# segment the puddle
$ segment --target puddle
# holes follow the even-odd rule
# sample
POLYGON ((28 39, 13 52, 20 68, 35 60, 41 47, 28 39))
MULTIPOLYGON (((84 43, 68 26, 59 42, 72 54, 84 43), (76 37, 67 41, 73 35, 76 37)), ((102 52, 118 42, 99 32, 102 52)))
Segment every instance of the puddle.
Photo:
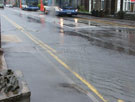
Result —
POLYGON ((76 27, 76 25, 72 24, 63 24, 63 25, 71 27, 76 27))
MULTIPOLYGON (((95 45, 101 47, 113 50, 120 52, 126 53, 130 55, 134 55, 135 57, 135 47, 134 43, 131 43, 132 44, 128 43, 128 44, 126 43, 130 41, 124 42, 126 40, 121 40, 112 34, 107 33, 109 34, 108 35, 106 34, 92 33, 88 35, 86 32, 81 33, 72 31, 64 31, 64 34, 66 34, 74 36, 79 36, 88 40, 88 42, 89 40, 91 44, 95 46, 95 45)), ((134 42, 135 34, 131 36, 134 36, 133 41, 134 42)))
MULTIPOLYGON (((37 17, 38 18, 30 17, 33 15, 29 16, 26 17, 28 22, 32 22, 44 24, 45 22, 44 16, 43 18, 42 15, 38 15, 41 16, 39 18, 37 17)), ((13 14, 16 15, 22 18, 23 16, 23 14, 19 13, 17 13, 13 14)))
POLYGON ((30 22, 41 23, 41 21, 42 20, 31 17, 28 16, 27 18, 28 22, 30 22))
POLYGON ((81 93, 86 94, 88 92, 86 91, 77 85, 75 84, 62 83, 60 83, 59 86, 65 88, 73 90, 73 91, 78 93, 81 94, 81 93))
POLYGON ((22 18, 23 16, 23 14, 19 13, 15 13, 13 14, 22 18))

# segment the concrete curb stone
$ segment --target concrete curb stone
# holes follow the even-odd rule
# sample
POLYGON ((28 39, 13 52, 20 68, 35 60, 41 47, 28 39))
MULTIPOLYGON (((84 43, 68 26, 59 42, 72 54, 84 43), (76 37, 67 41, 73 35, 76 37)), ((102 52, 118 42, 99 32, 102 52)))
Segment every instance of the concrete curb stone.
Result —
POLYGON ((15 75, 19 81, 20 85, 20 88, 18 93, 16 94, 14 94, 10 92, 8 94, 2 93, 0 93, 0 102, 30 102, 30 99, 31 93, 25 80, 24 81, 24 77, 21 71, 17 70, 13 73, 15 73, 15 75))

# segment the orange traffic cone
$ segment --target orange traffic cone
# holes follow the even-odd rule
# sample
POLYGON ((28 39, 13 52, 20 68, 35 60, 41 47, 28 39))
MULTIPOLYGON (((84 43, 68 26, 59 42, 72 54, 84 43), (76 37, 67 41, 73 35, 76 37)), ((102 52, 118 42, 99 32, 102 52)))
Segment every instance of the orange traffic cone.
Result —
POLYGON ((40 11, 44 11, 44 7, 43 2, 44 1, 40 0, 41 4, 40 7, 40 11))
POLYGON ((20 1, 20 7, 22 10, 22 5, 21 0, 20 1))

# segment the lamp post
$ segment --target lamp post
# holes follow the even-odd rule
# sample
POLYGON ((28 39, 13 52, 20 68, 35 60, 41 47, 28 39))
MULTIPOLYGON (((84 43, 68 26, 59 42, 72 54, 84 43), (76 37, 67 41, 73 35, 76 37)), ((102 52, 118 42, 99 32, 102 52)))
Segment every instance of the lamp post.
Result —
POLYGON ((91 0, 89 0, 89 13, 91 13, 91 0))

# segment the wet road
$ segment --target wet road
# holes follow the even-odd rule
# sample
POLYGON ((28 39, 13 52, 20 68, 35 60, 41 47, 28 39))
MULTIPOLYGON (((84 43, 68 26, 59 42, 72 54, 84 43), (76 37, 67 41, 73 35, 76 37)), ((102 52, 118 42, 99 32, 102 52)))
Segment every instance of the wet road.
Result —
MULTIPOLYGON (((104 22, 100 22, 91 18, 90 20, 86 19, 81 19, 72 17, 57 17, 48 15, 44 15, 44 14, 40 12, 22 11, 16 8, 11 9, 7 8, 0 11, 2 15, 6 16, 22 27, 28 32, 41 41, 46 44, 52 48, 49 48, 56 56, 49 57, 53 64, 58 67, 71 79, 78 85, 91 93, 96 97, 100 99, 101 98, 99 94, 96 94, 96 92, 89 88, 87 82, 91 85, 93 85, 98 92, 109 102, 116 102, 122 100, 125 102, 135 102, 135 44, 135 31, 134 27, 118 25, 116 25, 104 22), (84 81, 75 76, 77 74, 72 74, 68 67, 70 67, 72 71, 78 73, 82 77, 87 81, 84 81), (57 56, 64 62, 60 62, 56 57, 57 56), (53 60, 56 58, 56 61, 53 60), (66 69, 62 67, 68 68, 66 69)), ((20 48, 25 52, 26 49, 32 53, 31 51, 35 50, 38 45, 34 48, 30 48, 28 44, 26 48, 20 48)), ((6 51, 9 52, 14 50, 13 48, 6 48, 6 51)), ((17 29, 8 29, 7 33, 17 29)), ((24 40, 27 38, 22 37, 17 41, 24 40)), ((40 48, 42 55, 46 52, 40 48)), ((4 17, 2 17, 3 24, 6 28, 6 24, 4 24, 4 17)), ((16 49, 15 51, 19 52, 19 49, 16 49)), ((5 28, 2 32, 4 33, 5 28)))

